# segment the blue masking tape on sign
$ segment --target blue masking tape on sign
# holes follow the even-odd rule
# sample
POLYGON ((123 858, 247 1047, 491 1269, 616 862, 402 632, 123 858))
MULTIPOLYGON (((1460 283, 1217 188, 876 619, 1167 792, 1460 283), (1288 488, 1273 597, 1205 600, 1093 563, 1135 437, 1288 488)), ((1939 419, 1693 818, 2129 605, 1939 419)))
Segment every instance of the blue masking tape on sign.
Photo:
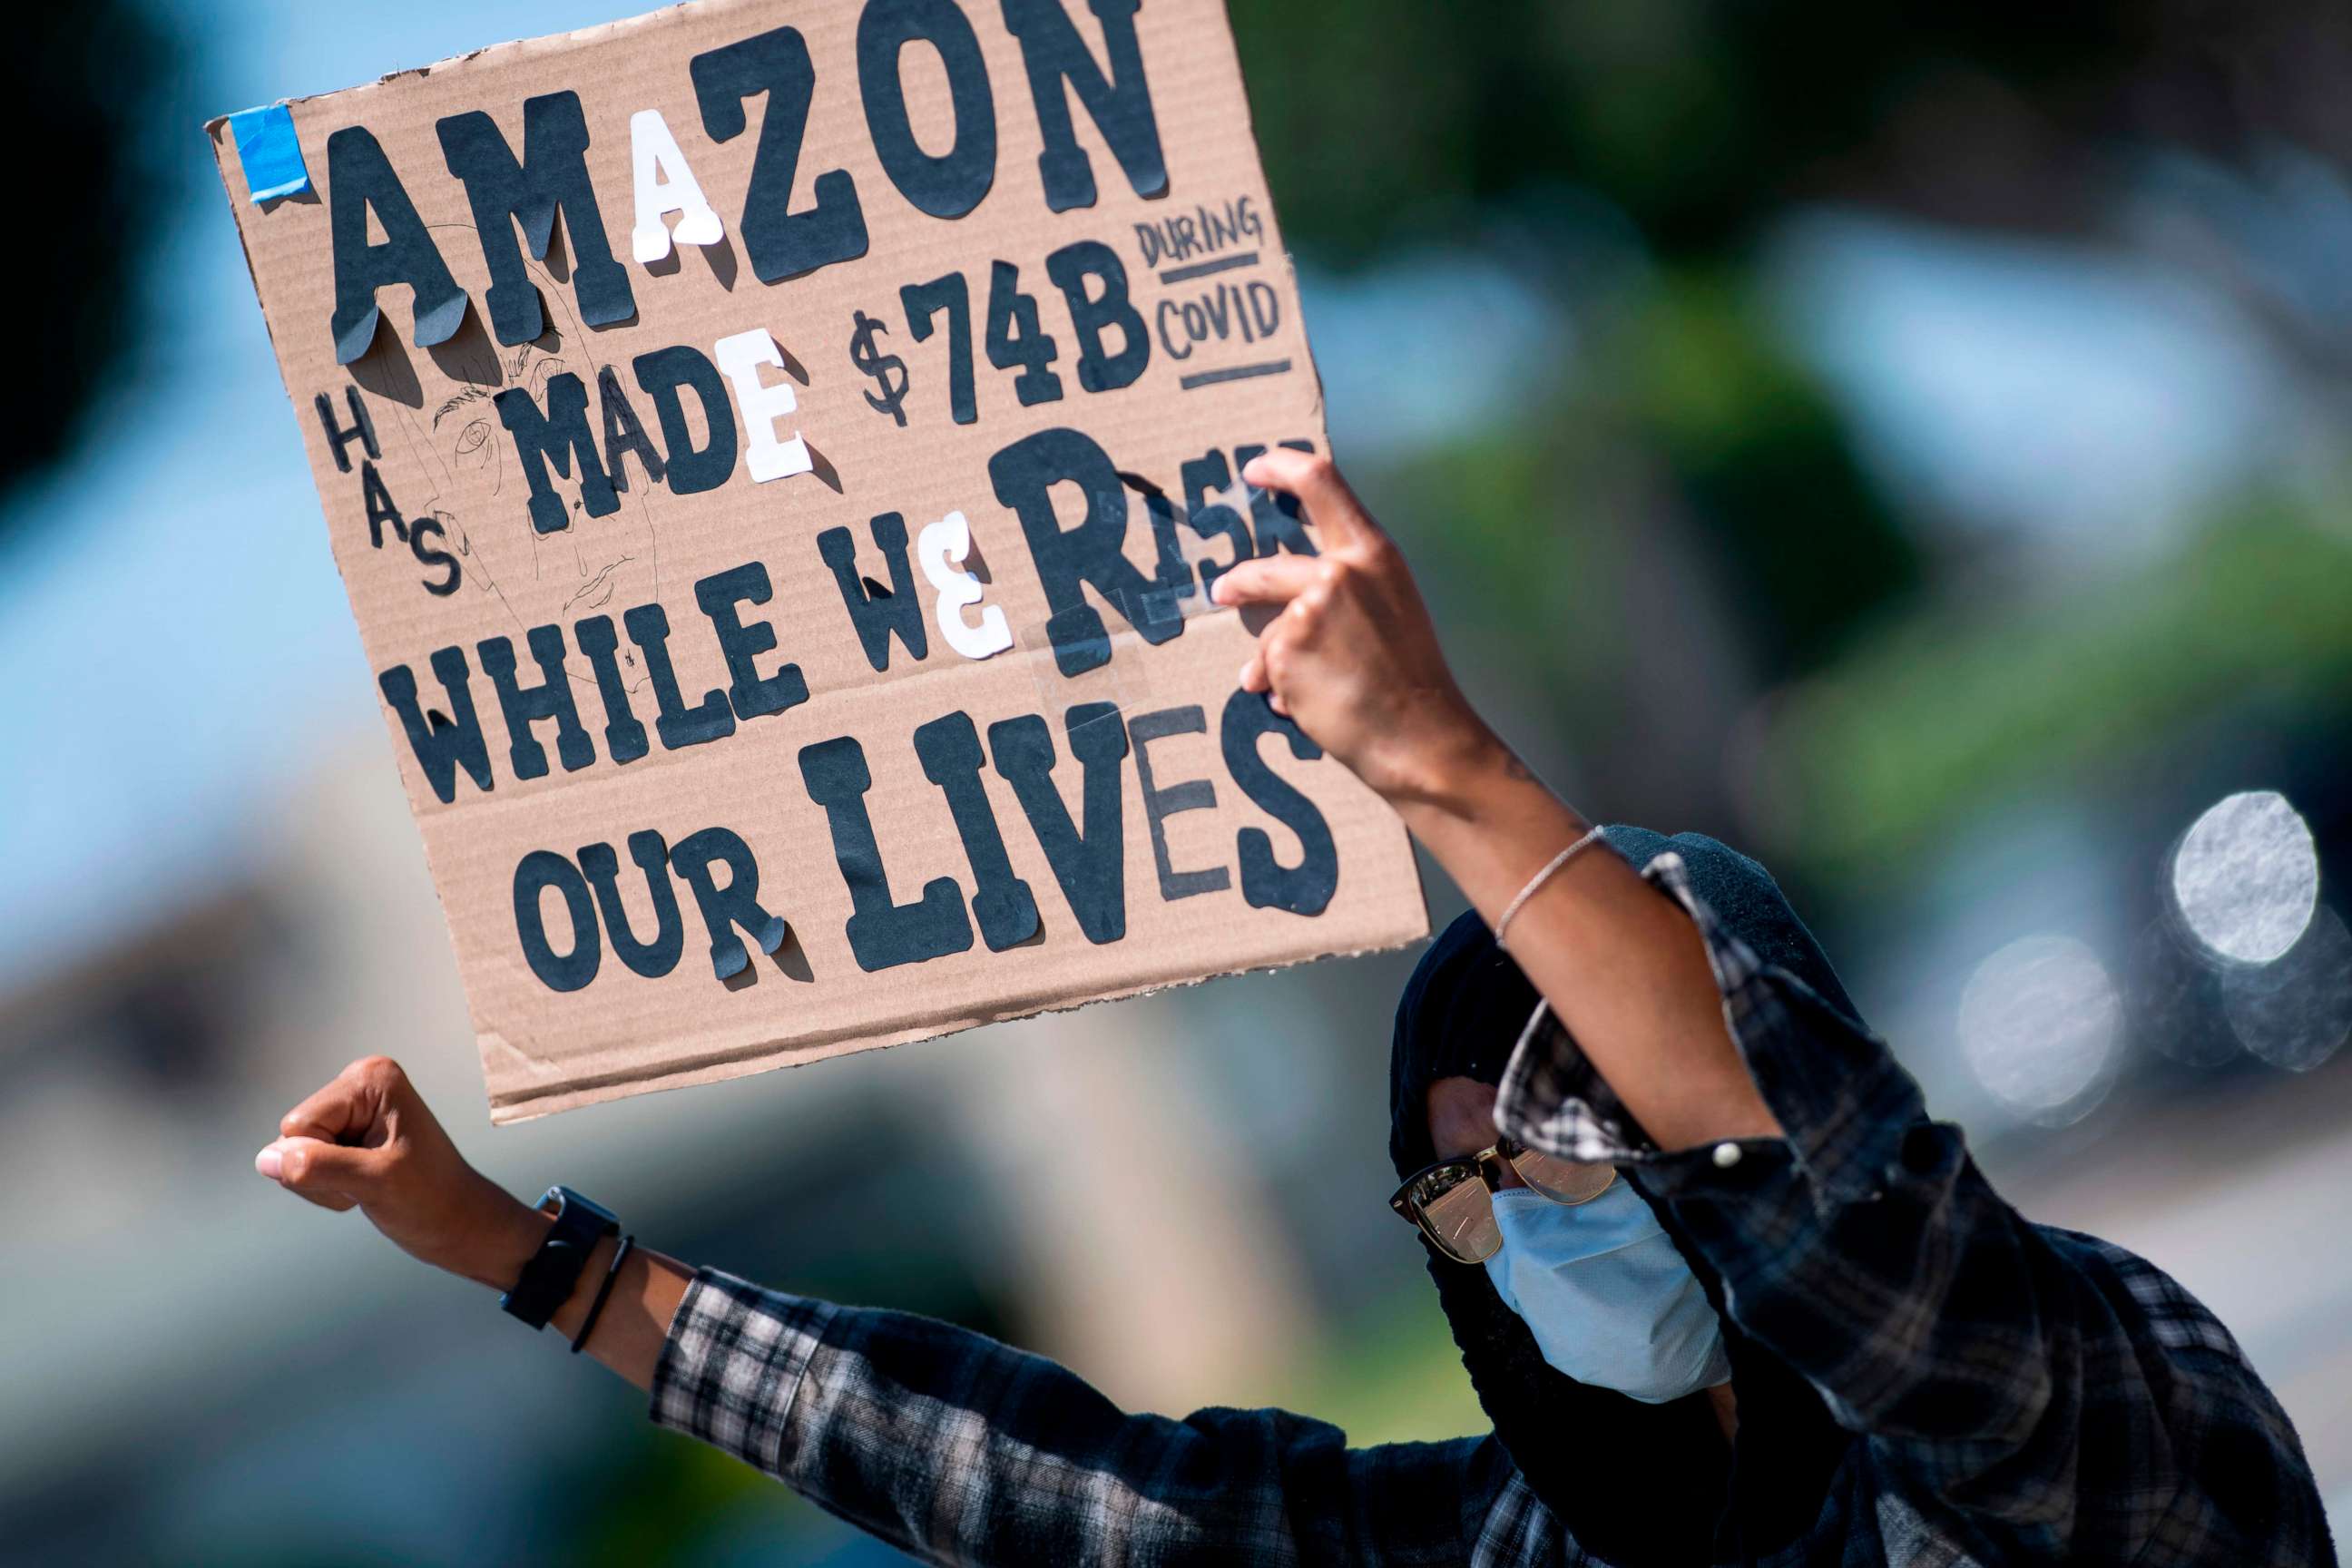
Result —
POLYGON ((237 112, 229 117, 229 125, 254 203, 309 192, 310 185, 289 107, 281 104, 237 112))

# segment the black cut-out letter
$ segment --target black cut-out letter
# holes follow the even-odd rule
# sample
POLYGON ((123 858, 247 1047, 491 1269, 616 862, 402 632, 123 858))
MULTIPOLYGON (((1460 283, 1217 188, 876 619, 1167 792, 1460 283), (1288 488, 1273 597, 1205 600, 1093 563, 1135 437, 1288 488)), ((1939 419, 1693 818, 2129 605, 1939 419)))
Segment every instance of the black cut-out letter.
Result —
POLYGON ((697 604, 711 622, 732 680, 729 695, 735 714, 741 721, 780 712, 807 700, 808 689, 799 666, 787 661, 764 679, 756 672, 755 658, 776 648, 779 643, 772 626, 763 621, 746 626, 740 618, 738 604, 765 605, 772 597, 771 583, 764 566, 756 561, 703 578, 694 584, 697 604))
POLYGON ((807 794, 826 811, 837 866, 852 898, 853 910, 845 928, 854 958, 863 971, 873 972, 968 951, 974 942, 972 930, 958 882, 947 876, 930 880, 917 901, 900 906, 892 903, 887 877, 864 797, 872 782, 862 747, 854 737, 841 737, 803 748, 798 758, 807 794))
POLYGON ((1150 362, 1150 338, 1141 316, 1130 303, 1125 267, 1115 251, 1099 242, 1085 239, 1049 253, 1045 261, 1050 278, 1063 292, 1078 339, 1079 352, 1076 371, 1081 387, 1091 394, 1114 390, 1132 384, 1150 362), (1104 328, 1116 326, 1122 335, 1122 346, 1116 355, 1105 353, 1102 338, 1104 328), (1102 293, 1090 299, 1087 279, 1099 279, 1102 293))
POLYGON ((864 654, 875 671, 888 669, 890 637, 895 634, 917 661, 927 658, 927 626, 923 603, 916 595, 904 520, 898 512, 875 515, 870 525, 874 544, 882 552, 890 581, 887 589, 877 584, 870 589, 857 569, 855 542, 848 527, 837 527, 820 532, 816 541, 820 554, 834 574, 864 654))
POLYGON ((567 993, 580 990, 593 981, 601 962, 601 950, 595 911, 589 889, 579 869, 562 855, 544 849, 528 852, 518 864, 513 879, 513 908, 521 949, 530 970, 551 992, 567 993), (561 956, 553 951, 544 923, 541 894, 551 887, 561 893, 572 924, 571 952, 561 956))
POLYGON ((1224 538, 1232 546, 1233 559, 1222 563, 1203 558, 1198 565, 1200 590, 1204 595, 1210 594, 1217 578, 1255 552, 1251 531, 1241 512, 1215 498, 1231 489, 1234 474, 1223 451, 1213 449, 1198 458, 1187 460, 1180 466, 1180 482, 1184 495, 1184 521, 1191 531, 1206 542, 1224 538))
POLYGON ((650 978, 665 975, 676 967, 683 950, 683 922, 671 879, 668 849, 659 831, 646 830, 630 835, 627 843, 632 858, 645 878, 656 921, 656 931, 650 943, 635 939, 618 885, 618 860, 611 845, 601 841, 580 848, 576 858, 594 894, 614 953, 634 973, 650 978))
POLYGON ((1304 761, 1320 758, 1323 752, 1293 721, 1273 711, 1264 694, 1235 690, 1226 700, 1221 721, 1222 748, 1227 773, 1246 796, 1298 837, 1304 852, 1297 867, 1284 867, 1276 860, 1269 835, 1255 827, 1244 828, 1236 836, 1244 898, 1253 907, 1279 909, 1303 916, 1320 915, 1335 893, 1339 869, 1335 843, 1325 819, 1311 801, 1266 765, 1258 744, 1268 734, 1283 736, 1294 758, 1304 761))
MULTIPOLYGON (((1311 556, 1320 553, 1304 528, 1298 499, 1285 492, 1253 488, 1250 491, 1251 518, 1256 539, 1256 554, 1264 558, 1284 551, 1311 556)), ((1236 469, 1244 468, 1266 449, 1262 445, 1242 445, 1234 452, 1236 469)), ((1282 448, 1309 453, 1315 450, 1312 441, 1295 439, 1279 442, 1282 448)))
POLYGON ((650 746, 643 725, 635 717, 618 666, 616 632, 611 617, 598 615, 574 623, 574 642, 591 661, 607 718, 604 735, 607 753, 615 763, 630 763, 647 754, 650 746))
POLYGON ((1159 645, 1182 634, 1182 617, 1154 613, 1155 605, 1190 590, 1189 568, 1173 547, 1172 524, 1161 542, 1160 576, 1147 578, 1122 553, 1129 512, 1126 490, 1110 458, 1094 440, 1076 429, 1055 427, 1035 433, 1003 448, 990 458, 989 472, 997 500, 1017 513, 1050 609, 1047 631, 1060 673, 1073 678, 1108 661, 1109 634, 1099 614, 1085 600, 1084 584, 1090 584, 1115 605, 1148 644, 1159 645), (1086 500, 1086 516, 1077 527, 1064 531, 1056 518, 1051 489, 1062 481, 1076 484, 1086 500))
POLYGON ((1021 368, 1013 385, 1022 406, 1059 399, 1063 395, 1061 379, 1047 367, 1058 358, 1058 345, 1042 328, 1036 300, 1019 288, 1017 265, 999 258, 992 263, 992 278, 985 331, 985 346, 990 363, 1000 369, 1021 368))
POLYGON ((634 452, 638 458, 650 483, 661 483, 666 476, 663 457, 647 434, 620 383, 616 369, 609 364, 599 367, 597 391, 604 426, 604 452, 606 470, 617 491, 626 492, 628 487, 623 456, 634 452))
POLYGON ((546 258, 559 209, 563 215, 572 257, 572 279, 582 321, 594 327, 625 321, 635 312, 627 271, 614 258, 584 156, 590 141, 578 93, 566 90, 523 100, 524 155, 520 163, 490 115, 478 110, 441 119, 436 126, 447 170, 464 184, 491 282, 485 296, 493 333, 501 344, 532 342, 545 331, 541 300, 525 268, 515 230, 519 223, 530 257, 546 258))
POLYGON ((1085 937, 1097 945, 1120 940, 1125 932, 1122 762, 1128 752, 1128 737, 1114 704, 1098 702, 1076 705, 1065 716, 1072 754, 1082 763, 1082 834, 1051 777, 1055 763, 1055 746, 1045 719, 1028 714, 991 725, 987 738, 995 770, 1010 783, 1085 937))
POLYGON ((869 241, 853 176, 839 169, 818 174, 813 184, 814 205, 801 214, 788 211, 814 91, 814 70, 801 32, 787 26, 696 56, 688 66, 705 131, 715 142, 725 142, 745 130, 744 99, 765 93, 767 100, 745 201, 741 228, 751 269, 762 283, 773 283, 866 254, 869 241))
POLYGON ((665 749, 674 750, 722 738, 732 733, 736 721, 725 689, 708 689, 701 702, 689 710, 684 704, 666 643, 670 630, 665 609, 658 603, 633 607, 624 614, 624 626, 643 655, 656 702, 656 731, 665 749))
POLYGON ((724 981, 746 969, 750 956, 735 928, 748 931, 763 953, 773 953, 782 942, 788 922, 766 911, 757 900, 760 875, 756 859, 742 837, 725 827, 712 826, 687 837, 671 850, 670 864, 692 889, 710 939, 710 956, 716 978, 724 981), (729 868, 730 880, 723 889, 717 884, 710 868, 720 861, 729 868))
POLYGON ((976 881, 970 906, 990 951, 1002 951, 1029 939, 1039 929, 1038 911, 1028 884, 1014 874, 979 772, 983 761, 977 731, 968 713, 958 711, 924 724, 914 731, 913 742, 927 778, 945 794, 976 881))
POLYGON ((734 470, 739 445, 733 408, 724 376, 707 356, 689 346, 677 345, 644 353, 632 362, 637 382, 652 399, 667 451, 667 482, 677 495, 697 494, 723 485, 734 470), (700 403, 709 439, 700 450, 696 449, 679 390, 691 388, 700 403))
POLYGON ((512 437, 529 488, 528 511, 535 530, 544 534, 568 527, 569 511, 548 476, 549 466, 569 479, 575 460, 580 469, 581 503, 589 517, 603 517, 618 510, 620 501, 598 456, 586 416, 586 389, 577 374, 565 371, 546 381, 547 410, 543 416, 524 387, 509 387, 495 395, 493 401, 503 425, 512 437))
POLYGON ((1048 208, 1055 212, 1094 205, 1097 190, 1090 162, 1074 135, 1066 88, 1074 89, 1139 197, 1158 197, 1168 190, 1168 175, 1133 19, 1140 0, 1089 0, 1089 8, 1101 23, 1110 69, 1106 77, 1059 0, 1002 0, 1005 22, 1019 42, 1044 141, 1039 165, 1048 208))
POLYGON ((958 219, 971 211, 992 188, 997 153, 997 132, 992 92, 979 43, 970 22, 953 0, 869 0, 859 18, 856 44, 860 87, 869 136, 887 174, 903 196, 918 209, 939 218, 958 219), (917 39, 932 45, 945 68, 954 121, 954 140, 948 153, 934 158, 920 146, 912 131, 900 69, 901 49, 917 39))
POLYGON ((977 421, 972 358, 969 287, 962 273, 956 270, 927 282, 902 285, 899 294, 911 337, 918 342, 929 341, 934 330, 934 316, 943 311, 948 317, 948 364, 951 417, 956 424, 968 425, 977 421))
POLYGON ((488 754, 470 693, 469 667, 462 649, 452 645, 431 653, 430 667, 442 684, 450 708, 450 717, 434 710, 429 718, 420 709, 416 679, 407 665, 394 666, 379 674, 379 688, 400 719, 419 767, 440 802, 454 802, 457 770, 461 767, 485 793, 493 789, 488 754))
POLYGON ((511 769, 518 779, 540 778, 549 772, 545 752, 533 736, 532 723, 552 717, 557 724, 558 754, 566 772, 578 771, 593 762, 593 749, 579 720, 563 662, 566 650, 561 629, 552 624, 529 628, 528 646, 541 672, 541 683, 527 691, 516 680, 517 659, 509 639, 502 636, 478 642, 478 654, 498 696, 509 736, 511 769))
POLYGON ((393 283, 407 283, 413 290, 414 343, 427 348, 447 341, 460 326, 469 300, 456 281, 375 138, 362 126, 346 126, 328 139, 328 174, 335 303, 330 324, 338 363, 350 364, 366 353, 380 318, 376 290, 393 283), (368 241, 368 213, 372 207, 387 237, 380 246, 368 241))

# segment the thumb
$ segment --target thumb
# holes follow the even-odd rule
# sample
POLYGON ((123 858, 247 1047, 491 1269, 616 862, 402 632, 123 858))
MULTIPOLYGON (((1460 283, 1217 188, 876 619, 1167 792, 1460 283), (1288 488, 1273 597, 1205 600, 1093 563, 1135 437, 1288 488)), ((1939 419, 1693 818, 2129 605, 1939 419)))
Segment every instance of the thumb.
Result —
POLYGON ((257 1171, 308 1201, 336 1211, 345 1211, 371 1197, 379 1184, 385 1150, 342 1145, 306 1137, 280 1138, 260 1151, 256 1159, 257 1171))

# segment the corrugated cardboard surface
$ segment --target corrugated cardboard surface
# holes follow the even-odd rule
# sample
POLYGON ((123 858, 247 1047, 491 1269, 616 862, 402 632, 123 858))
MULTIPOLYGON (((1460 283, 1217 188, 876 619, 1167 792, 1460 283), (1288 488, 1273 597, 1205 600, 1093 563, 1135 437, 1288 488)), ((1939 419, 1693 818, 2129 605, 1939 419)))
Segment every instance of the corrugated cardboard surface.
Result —
MULTIPOLYGON (((1089 589, 1114 635, 1110 664, 1073 679, 1058 675, 1043 633, 1048 612, 1019 523, 990 488, 987 458, 1022 436, 1055 425, 1085 430, 1121 468, 1181 497, 1178 465, 1209 450, 1327 437, 1294 288, 1256 155, 1234 44, 1218 0, 1151 0, 1136 18, 1170 180, 1164 197, 1139 199, 1083 108, 1072 114, 1098 189, 1094 206, 1050 213, 1037 170, 1041 138, 1019 49, 993 4, 967 5, 993 87, 999 148, 991 193, 961 220, 932 218, 900 197, 872 150, 857 87, 855 1, 706 0, 622 24, 501 47, 290 106, 313 184, 325 186, 329 135, 355 123, 374 133, 473 306, 458 336, 431 351, 414 347, 406 288, 381 290, 383 322, 367 356, 348 369, 334 363, 329 205, 305 197, 253 205, 224 121, 210 128, 373 670, 412 667, 426 706, 441 705, 430 652, 465 647, 496 780, 487 794, 461 775, 453 804, 435 796, 391 708, 384 711, 467 991, 495 1121, 513 1120, 659 1087, 701 1082, 1239 970, 1397 944, 1426 934, 1426 913, 1405 833, 1392 814, 1331 759, 1298 762, 1275 739, 1262 754, 1320 808, 1339 848, 1338 893, 1316 917, 1248 906, 1238 885, 1235 832, 1261 826, 1286 864, 1299 846, 1225 776, 1216 723, 1251 642, 1238 617, 1193 602, 1180 638, 1150 647, 1089 589), (909 737, 920 723, 961 709, 979 729, 1024 712, 1046 716, 1060 760, 1053 777, 1075 812, 1079 778, 1062 714, 1084 700, 1115 700, 1127 714, 1200 703, 1210 731, 1153 742, 1155 783, 1209 779, 1218 805, 1166 819, 1172 864, 1233 869, 1224 890, 1164 902, 1131 752, 1125 765, 1126 936, 1098 946, 1083 938, 1010 786, 982 770, 1013 865, 1038 901, 1041 939, 866 973, 843 933, 851 900, 796 762, 801 747, 844 734, 859 738, 875 780, 866 802, 898 901, 935 878, 973 879, 941 792, 924 778, 909 737), (595 429, 597 369, 613 365, 649 427, 653 412, 628 371, 635 355, 678 342, 697 347, 764 326, 796 365, 797 427, 841 487, 807 475, 680 497, 629 460, 621 512, 536 535, 511 443, 484 394, 570 370, 588 384, 595 429), (671 843, 713 824, 738 832, 759 858, 761 903, 792 923, 787 947, 729 984, 715 979, 692 897, 677 885, 688 940, 682 962, 661 978, 638 977, 607 953, 593 984, 560 995, 533 976, 516 937, 513 872, 526 852, 612 843, 641 933, 653 923, 625 837, 656 827, 671 843), (533 264, 551 329, 535 345, 497 346, 483 321, 488 275, 461 183, 446 172, 436 121, 482 109, 520 153, 524 99, 576 90, 592 136, 587 158, 613 254, 629 269, 637 315, 609 329, 579 328, 562 226, 548 266, 533 264), (570 629, 576 619, 658 600, 667 610, 679 686, 690 702, 729 679, 692 584, 754 559, 766 565, 775 596, 743 616, 766 621, 806 680, 811 700, 710 742, 616 765, 603 748, 604 710, 570 629), (793 203, 824 170, 854 176, 871 240, 866 256, 771 286, 752 276, 739 226, 763 104, 746 104, 752 129, 721 144, 704 135, 687 64, 694 55, 785 24, 804 34, 817 79, 793 203), (985 662, 962 659, 932 630, 929 658, 871 670, 814 538, 846 525, 866 576, 888 580, 867 520, 897 510, 910 532, 960 508, 1018 646, 985 662), (1139 310, 1255 280, 1276 291, 1283 320, 1269 340, 1202 343, 1181 363, 1155 342, 1149 369, 1126 389, 1090 395, 1076 380, 1076 338, 1044 258, 1081 238, 1118 250, 1139 310), (555 622, 573 645, 572 693, 598 755, 586 770, 516 780, 498 700, 473 649, 486 637, 512 638, 527 684, 537 679, 523 634, 555 622), (659 109, 729 231, 728 255, 687 245, 652 268, 631 263, 630 114, 659 109), (371 544, 357 471, 341 472, 310 404, 360 387, 384 448, 377 468, 404 516, 436 515, 465 551, 460 591, 436 598, 407 548, 371 544), (1060 350, 1064 398, 1024 409, 980 347, 992 259, 1013 261, 1060 350), (1247 197, 1264 224, 1256 264, 1213 279, 1161 284, 1133 226, 1247 197), (979 423, 950 422, 944 329, 917 344, 899 309, 898 288, 961 268, 971 285, 979 423), (847 349, 857 310, 883 321, 913 380, 905 428, 868 405, 847 349), (1291 372, 1179 390, 1182 374, 1286 357, 1291 372)), ((935 56, 907 50, 906 89, 919 139, 939 152, 952 123, 935 56)), ((1129 527, 1128 556, 1150 572, 1152 542, 1139 505, 1129 527)), ((1100 24, 1073 4, 1077 30, 1102 58, 1100 24)), ((650 731, 653 700, 641 685, 632 701, 650 731)))

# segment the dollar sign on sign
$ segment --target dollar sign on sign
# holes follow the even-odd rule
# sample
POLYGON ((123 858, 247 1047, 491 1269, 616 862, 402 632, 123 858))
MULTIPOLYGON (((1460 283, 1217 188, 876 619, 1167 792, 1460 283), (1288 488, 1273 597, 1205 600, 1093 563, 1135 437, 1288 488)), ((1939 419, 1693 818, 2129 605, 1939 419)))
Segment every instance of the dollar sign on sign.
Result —
POLYGON ((877 411, 889 414, 902 428, 908 422, 903 407, 910 381, 903 358, 882 352, 873 340, 888 330, 885 324, 858 310, 855 315, 853 336, 848 349, 855 368, 877 380, 879 389, 865 391, 864 397, 877 411))

